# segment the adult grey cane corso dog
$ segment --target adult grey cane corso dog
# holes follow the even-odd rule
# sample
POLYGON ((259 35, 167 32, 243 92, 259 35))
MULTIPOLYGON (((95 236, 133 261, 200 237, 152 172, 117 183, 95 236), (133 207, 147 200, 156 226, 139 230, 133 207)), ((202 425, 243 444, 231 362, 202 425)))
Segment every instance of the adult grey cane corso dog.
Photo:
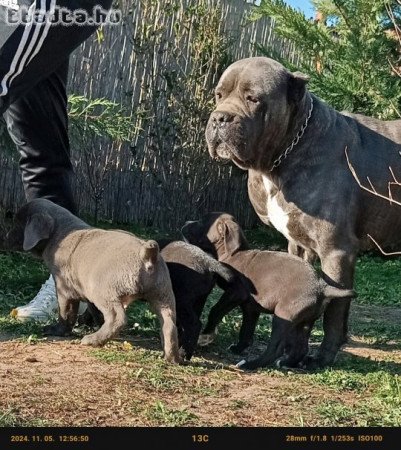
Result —
MULTIPOLYGON (((210 156, 230 160, 242 169, 249 170, 252 180, 250 189, 255 205, 265 198, 265 208, 260 208, 258 212, 288 239, 292 246, 297 246, 319 257, 326 280, 334 286, 352 289, 356 257, 359 251, 374 247, 368 234, 384 247, 401 244, 401 209, 388 201, 368 193, 359 186, 350 170, 346 155, 361 181, 368 179, 379 193, 388 195, 388 183, 393 180, 389 168, 393 170, 396 178, 401 179, 401 120, 386 122, 360 115, 337 112, 307 90, 307 77, 298 73, 291 73, 276 61, 261 56, 237 61, 224 72, 216 88, 216 108, 209 118, 206 135, 210 156)), ((333 363, 339 349, 346 339, 350 299, 338 299, 331 302, 324 314, 324 338, 316 356, 306 362, 308 367, 325 366, 333 363)), ((393 198, 401 200, 401 192, 393 190, 393 198)))

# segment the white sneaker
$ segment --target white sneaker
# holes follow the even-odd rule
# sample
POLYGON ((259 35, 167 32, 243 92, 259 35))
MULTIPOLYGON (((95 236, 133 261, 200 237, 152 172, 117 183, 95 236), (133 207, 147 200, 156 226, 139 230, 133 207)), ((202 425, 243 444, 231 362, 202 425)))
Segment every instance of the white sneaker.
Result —
MULTIPOLYGON (((10 315, 15 318, 21 321, 33 320, 38 321, 47 321, 50 319, 54 319, 58 312, 58 305, 55 282, 51 275, 46 282, 42 286, 36 296, 27 304, 16 308, 11 311, 10 315)), ((79 314, 81 314, 86 310, 87 304, 81 301, 79 310, 79 314)))

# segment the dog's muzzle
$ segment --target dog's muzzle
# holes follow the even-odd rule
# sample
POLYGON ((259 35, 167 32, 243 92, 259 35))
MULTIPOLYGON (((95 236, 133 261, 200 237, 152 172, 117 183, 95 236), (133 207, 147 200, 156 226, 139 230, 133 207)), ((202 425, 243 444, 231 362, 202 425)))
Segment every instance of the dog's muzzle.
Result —
POLYGON ((235 115, 225 111, 214 111, 211 115, 207 126, 206 137, 209 148, 210 156, 214 159, 220 158, 223 159, 230 159, 231 153, 227 142, 230 125, 234 122, 235 115))

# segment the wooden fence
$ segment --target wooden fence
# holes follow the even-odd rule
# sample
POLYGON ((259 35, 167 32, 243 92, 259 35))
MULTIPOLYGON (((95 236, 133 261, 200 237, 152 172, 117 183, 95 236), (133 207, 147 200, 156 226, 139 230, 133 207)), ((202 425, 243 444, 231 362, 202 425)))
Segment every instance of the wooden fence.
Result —
MULTIPOLYGON (((212 89, 225 66, 234 60, 255 55, 255 43, 270 45, 275 50, 291 57, 292 45, 278 40, 274 33, 273 24, 267 19, 251 23, 246 20, 251 8, 250 4, 242 0, 141 0, 124 2, 124 20, 122 24, 105 27, 103 41, 97 36, 91 37, 71 56, 69 92, 92 98, 105 97, 123 105, 131 113, 134 133, 131 143, 122 144, 96 139, 84 153, 76 142, 72 140, 72 159, 76 170, 75 195, 81 212, 109 220, 155 227, 165 230, 174 230, 187 220, 196 218, 207 211, 227 211, 235 215, 246 228, 258 223, 248 199, 246 187, 246 173, 231 166, 215 163, 208 156, 204 138, 204 129, 211 107, 212 89)), ((0 157, 0 198, 6 207, 14 209, 24 201, 18 169, 15 160, 3 154, 0 157)))

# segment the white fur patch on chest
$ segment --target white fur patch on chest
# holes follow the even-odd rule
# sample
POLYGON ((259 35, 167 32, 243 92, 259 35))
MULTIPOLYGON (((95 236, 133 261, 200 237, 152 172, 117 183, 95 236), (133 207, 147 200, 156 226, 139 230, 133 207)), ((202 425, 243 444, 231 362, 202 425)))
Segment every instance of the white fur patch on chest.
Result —
POLYGON ((263 176, 263 182, 267 195, 267 212, 268 218, 272 225, 288 239, 291 239, 288 228, 289 217, 287 212, 284 211, 281 206, 279 206, 277 199, 277 193, 276 188, 270 180, 265 176, 263 176))

